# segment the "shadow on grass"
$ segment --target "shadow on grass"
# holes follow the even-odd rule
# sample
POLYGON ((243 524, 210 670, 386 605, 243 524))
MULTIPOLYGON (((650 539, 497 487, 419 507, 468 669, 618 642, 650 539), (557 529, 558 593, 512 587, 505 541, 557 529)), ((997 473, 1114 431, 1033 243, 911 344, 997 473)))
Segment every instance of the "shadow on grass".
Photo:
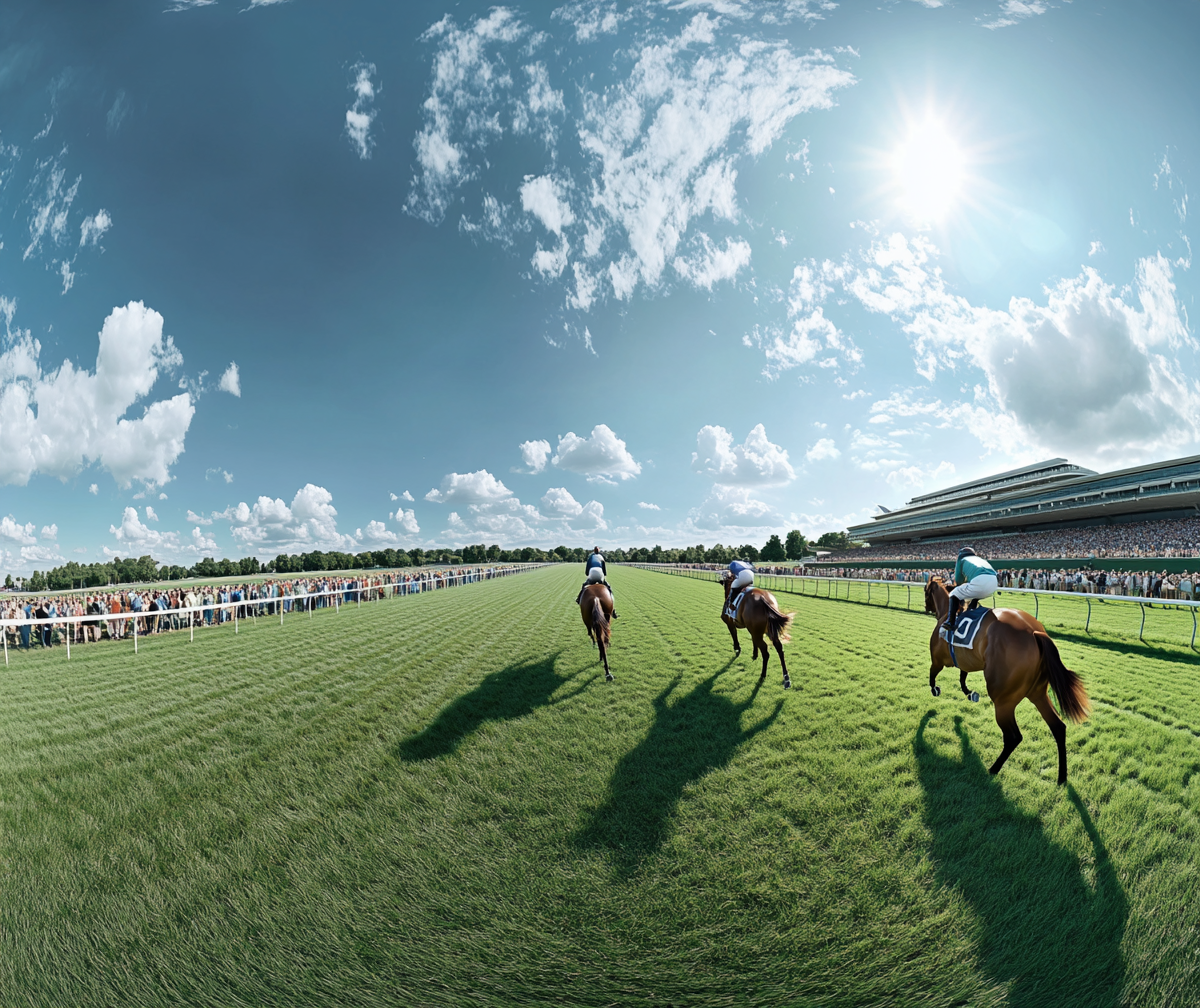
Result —
MULTIPOLYGON (((518 719, 551 702, 550 697, 572 677, 555 673, 556 654, 542 660, 512 665, 485 677, 475 689, 457 698, 440 711, 434 721, 420 732, 400 742, 395 751, 400 759, 411 762, 431 759, 450 754, 485 722, 518 719)), ((588 687, 586 683, 578 689, 554 702, 569 699, 588 687)))
POLYGON ((741 716, 753 703, 762 682, 757 681, 749 698, 740 704, 712 692, 718 673, 714 674, 670 705, 667 700, 679 684, 678 677, 653 700, 655 719, 645 739, 619 761, 610 780, 608 798, 575 837, 580 847, 610 849, 618 872, 624 878, 634 873, 645 859, 660 847, 670 830, 669 821, 687 785, 729 762, 737 748, 775 721, 784 703, 780 699, 772 713, 747 730, 741 728, 741 716))
POLYGON ((1200 665, 1200 655, 1190 650, 1187 644, 1158 641, 1140 641, 1136 638, 1123 638, 1105 631, 1086 632, 1067 628, 1049 627, 1052 638, 1118 653, 1189 665, 1200 665))
POLYGON ((1068 786, 1067 793, 1094 848, 1093 877, 1087 878, 1077 856, 1048 839, 1039 820, 1007 799, 997 778, 991 776, 966 737, 960 718, 953 718, 961 750, 959 760, 937 752, 924 740, 925 727, 935 712, 924 715, 914 741, 919 778, 925 793, 925 821, 932 835, 931 852, 940 882, 959 891, 971 904, 982 928, 977 954, 982 970, 1009 990, 1006 1004, 1019 1008, 1038 1006, 1102 1008, 1120 1005, 1125 972, 1120 947, 1128 912, 1127 902, 1102 840, 1079 796, 1068 786))

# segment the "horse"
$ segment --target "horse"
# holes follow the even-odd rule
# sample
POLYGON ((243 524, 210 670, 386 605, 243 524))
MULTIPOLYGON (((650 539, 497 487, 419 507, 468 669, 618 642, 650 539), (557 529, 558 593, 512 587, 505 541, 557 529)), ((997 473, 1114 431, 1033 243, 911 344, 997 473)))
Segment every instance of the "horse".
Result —
POLYGON ((751 634, 754 647, 751 660, 757 659, 760 649, 762 654, 762 668, 760 680, 766 677, 769 658, 768 639, 774 644, 783 672, 782 685, 784 689, 791 689, 791 684, 781 644, 791 641, 787 631, 794 617, 794 613, 781 613, 774 595, 765 589, 753 588, 747 590, 739 605, 736 621, 727 615, 731 583, 735 576, 727 570, 720 579, 725 597, 722 607, 722 618, 730 630, 736 657, 741 653, 737 630, 744 629, 751 634))
POLYGON ((1090 712, 1090 702, 1080 676, 1064 666, 1058 650, 1040 622, 1022 610, 994 607, 984 616, 971 649, 955 646, 953 659, 949 645, 938 634, 949 613, 949 593, 940 577, 930 579, 925 589, 925 611, 938 617, 930 642, 931 665, 928 682, 934 698, 942 693, 935 680, 942 667, 959 666, 961 691, 976 702, 979 694, 969 690, 966 683, 967 672, 982 670, 995 708, 995 718, 1003 734, 1003 749, 988 772, 996 775, 1023 738, 1015 719, 1015 707, 1027 697, 1039 711, 1055 739, 1058 752, 1058 785, 1067 781, 1066 728, 1048 698, 1047 687, 1052 687, 1062 714, 1075 724, 1084 721, 1090 712))
POLYGON ((607 657, 607 652, 611 639, 611 621, 614 605, 612 596, 608 588, 602 583, 588 584, 583 591, 579 602, 582 620, 594 645, 598 645, 605 672, 606 681, 613 681, 615 677, 611 674, 607 657))

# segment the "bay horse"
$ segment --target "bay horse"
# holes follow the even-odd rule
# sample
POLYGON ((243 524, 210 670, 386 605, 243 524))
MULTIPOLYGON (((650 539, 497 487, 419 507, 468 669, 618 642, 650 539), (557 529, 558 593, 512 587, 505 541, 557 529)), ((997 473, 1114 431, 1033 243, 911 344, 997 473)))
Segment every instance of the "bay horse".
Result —
MULTIPOLYGON (((1058 785, 1065 784, 1067 777, 1065 726, 1048 698, 1047 688, 1052 687, 1063 715, 1075 724, 1084 721, 1090 712, 1090 702, 1079 675, 1064 666, 1058 650, 1040 622, 1021 609, 993 608, 984 616, 971 648, 954 647, 962 691, 974 702, 979 696, 967 688, 967 672, 982 670, 995 710, 995 718, 1003 734, 1003 749, 988 772, 996 775, 1023 738, 1015 719, 1015 707, 1027 697, 1039 711, 1055 739, 1058 752, 1058 785)), ((942 692, 935 682, 940 669, 956 665, 947 642, 938 634, 949 613, 949 594, 941 578, 933 577, 925 588, 925 611, 938 617, 930 642, 931 665, 928 684, 935 698, 942 692)))
POLYGON ((728 627, 732 637, 735 655, 740 655, 741 649, 737 633, 738 629, 746 629, 751 635, 753 643, 752 661, 762 653, 762 668, 760 679, 765 679, 769 660, 768 640, 773 644, 778 656, 783 672, 782 685, 784 689, 791 689, 791 684, 785 661, 782 644, 790 641, 788 630, 795 613, 782 614, 774 595, 765 589, 751 588, 746 590, 738 608, 736 621, 727 615, 731 583, 736 575, 728 571, 722 574, 720 582, 723 587, 725 599, 722 606, 722 618, 728 627))
POLYGON ((611 674, 607 657, 607 652, 611 639, 611 622, 614 605, 612 596, 608 588, 601 583, 587 585, 584 589, 579 602, 582 620, 594 645, 598 645, 605 672, 606 681, 613 681, 615 677, 611 674))

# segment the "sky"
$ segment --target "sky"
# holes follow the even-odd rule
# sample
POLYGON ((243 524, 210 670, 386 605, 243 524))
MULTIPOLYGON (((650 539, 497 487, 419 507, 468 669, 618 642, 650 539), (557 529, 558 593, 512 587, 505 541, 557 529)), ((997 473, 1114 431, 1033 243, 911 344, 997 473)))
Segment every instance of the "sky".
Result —
POLYGON ((277 0, 5 1, 0 18, 0 574, 148 553, 164 564, 289 552, 493 544, 555 546, 757 543, 796 527, 811 536, 861 522, 922 492, 1058 455, 1098 471, 1200 453, 1200 402, 1188 192, 1197 165, 1200 5, 989 0, 568 2, 558 6, 277 0))

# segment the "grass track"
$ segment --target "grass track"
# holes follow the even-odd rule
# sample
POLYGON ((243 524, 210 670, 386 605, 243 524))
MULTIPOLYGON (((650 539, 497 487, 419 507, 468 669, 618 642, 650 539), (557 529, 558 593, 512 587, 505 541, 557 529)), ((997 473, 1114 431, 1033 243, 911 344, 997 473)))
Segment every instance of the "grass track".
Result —
POLYGON ((788 654, 795 690, 782 692, 776 662, 762 687, 748 652, 733 662, 712 584, 618 568, 612 685, 605 682, 572 604, 579 571, 553 568, 502 581, 273 623, 143 640, 139 656, 106 645, 16 656, 0 688, 0 1004, 150 1004, 1011 1005, 1182 1005, 1199 1001, 1200 663, 1184 654, 1113 640, 1090 643, 1059 637, 1064 660, 1083 675, 1097 707, 1090 723, 1068 729, 1071 787, 1056 789, 1053 741, 1030 704, 1019 709, 1025 740, 997 779, 985 773, 1001 742, 989 703, 968 704, 945 672, 941 699, 927 696, 927 617, 781 594, 798 616, 788 654))

